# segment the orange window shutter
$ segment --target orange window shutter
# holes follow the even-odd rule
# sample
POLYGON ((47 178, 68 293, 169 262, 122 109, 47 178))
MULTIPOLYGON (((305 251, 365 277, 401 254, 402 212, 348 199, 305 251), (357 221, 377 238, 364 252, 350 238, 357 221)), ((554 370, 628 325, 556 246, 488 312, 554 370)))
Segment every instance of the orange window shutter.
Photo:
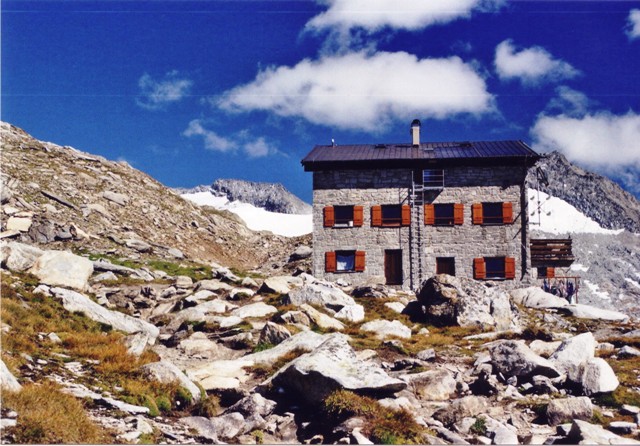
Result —
POLYGON ((486 268, 484 258, 474 258, 474 278, 477 279, 485 279, 486 277, 486 268))
POLYGON ((425 225, 434 225, 435 223, 435 208, 433 204, 428 204, 424 205, 424 215, 425 225))
POLYGON ((511 202, 504 202, 503 205, 503 223, 506 224, 512 224, 513 222, 513 207, 511 202))
POLYGON ((326 206, 323 211, 324 213, 324 227, 333 227, 335 223, 335 217, 334 210, 333 206, 326 206))
POLYGON ((353 214, 354 216, 353 226, 355 227, 359 227, 363 226, 363 206, 354 206, 353 214))
POLYGON ((325 255, 325 272, 329 273, 331 272, 335 272, 337 264, 336 259, 336 253, 334 252, 326 252, 325 255))
POLYGON ((358 272, 364 272, 365 268, 365 252, 363 251, 356 251, 355 256, 355 271, 358 272))
POLYGON ((376 205, 371 207, 371 226, 381 226, 382 224, 382 209, 380 205, 376 205))
POLYGON ((411 223, 411 209, 410 205, 402 205, 402 211, 401 215, 402 219, 402 226, 409 226, 411 223))
POLYGON ((505 258, 505 279, 515 279, 515 258, 512 258, 509 257, 505 258))
POLYGON ((473 223, 474 225, 478 225, 483 224, 483 219, 482 204, 480 203, 474 203, 472 206, 472 215, 473 223))
POLYGON ((462 225, 464 221, 464 205, 459 203, 455 203, 457 204, 454 204, 454 224, 457 225, 462 225))
POLYGON ((546 270, 546 277, 549 278, 554 278, 555 276, 555 268, 553 267, 547 267, 546 270))

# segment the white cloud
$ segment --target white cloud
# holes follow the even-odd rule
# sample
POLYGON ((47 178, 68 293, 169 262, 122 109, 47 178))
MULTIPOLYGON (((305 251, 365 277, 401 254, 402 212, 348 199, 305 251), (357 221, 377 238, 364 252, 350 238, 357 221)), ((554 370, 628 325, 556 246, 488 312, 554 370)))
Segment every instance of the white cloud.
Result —
POLYGON ((546 111, 560 113, 570 116, 584 116, 588 111, 593 102, 583 93, 566 86, 560 86, 555 89, 558 96, 559 97, 551 99, 547 106, 546 111))
POLYGON ((251 142, 246 143, 243 148, 246 154, 251 158, 255 158, 264 157, 279 152, 274 147, 267 143, 263 137, 261 137, 256 140, 251 142))
POLYGON ((504 2, 503 0, 316 0, 317 3, 328 6, 327 10, 316 16, 307 24, 307 29, 318 30, 330 28, 345 30, 358 28, 370 32, 375 32, 387 27, 395 29, 410 30, 418 30, 436 24, 447 23, 459 18, 469 18, 473 11, 494 10, 500 7, 504 2))
POLYGON ((197 119, 190 122, 187 129, 182 134, 187 137, 197 136, 201 136, 204 141, 205 148, 209 150, 224 152, 234 152, 237 148, 237 144, 232 140, 220 136, 213 131, 204 128, 200 120, 197 119))
POLYGON ((461 113, 480 114, 494 111, 493 96, 488 92, 484 79, 470 66, 457 57, 442 59, 419 59, 415 56, 404 52, 392 53, 380 52, 370 56, 362 51, 343 55, 322 57, 318 60, 305 59, 292 67, 283 66, 267 68, 259 73, 254 81, 228 91, 213 103, 228 111, 245 111, 258 110, 269 111, 283 117, 301 117, 313 123, 348 129, 380 131, 394 119, 425 118, 442 118, 461 113))
POLYGON ((193 84, 191 80, 179 76, 178 71, 171 71, 165 75, 163 79, 159 80, 155 80, 147 73, 143 74, 139 79, 138 84, 140 91, 140 95, 136 101, 139 106, 149 110, 157 110, 165 108, 169 104, 179 101, 188 95, 193 84))
POLYGON ((614 174, 623 170, 633 169, 637 172, 640 167, 640 115, 630 111, 624 115, 616 115, 606 112, 587 114, 581 117, 573 117, 564 115, 552 116, 540 115, 530 132, 535 140, 533 148, 542 151, 558 150, 565 154, 570 160, 602 172, 614 174))
POLYGON ((630 40, 640 38, 640 9, 631 9, 627 21, 626 32, 630 40))
POLYGON ((498 75, 501 79, 518 79, 525 85, 532 85, 572 78, 578 75, 579 71, 574 68, 569 64, 561 60, 554 59, 550 53, 543 48, 538 46, 520 50, 515 47, 510 39, 500 43, 496 48, 494 64, 498 75))

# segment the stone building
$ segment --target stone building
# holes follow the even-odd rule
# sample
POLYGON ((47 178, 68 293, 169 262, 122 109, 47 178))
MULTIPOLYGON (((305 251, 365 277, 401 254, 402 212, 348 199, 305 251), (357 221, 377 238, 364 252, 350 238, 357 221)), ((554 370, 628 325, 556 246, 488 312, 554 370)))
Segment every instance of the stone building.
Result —
POLYGON ((504 280, 509 285, 528 278, 530 267, 525 178, 528 170, 539 159, 539 155, 521 141, 459 142, 426 143, 420 142, 420 121, 414 120, 411 127, 412 143, 402 144, 316 146, 302 161, 305 171, 313 171, 313 273, 317 277, 335 281, 341 279, 355 285, 374 280, 408 289, 415 289, 427 278, 439 273, 485 280, 504 280))

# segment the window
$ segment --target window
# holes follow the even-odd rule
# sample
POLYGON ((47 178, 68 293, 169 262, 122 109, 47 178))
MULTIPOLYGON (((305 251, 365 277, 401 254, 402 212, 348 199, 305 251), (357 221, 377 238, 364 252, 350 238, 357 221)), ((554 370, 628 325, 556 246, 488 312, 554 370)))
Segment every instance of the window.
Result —
POLYGON ((476 203, 472 205, 472 214, 473 224, 480 225, 492 225, 513 224, 513 207, 511 202, 484 202, 482 203, 476 203))
POLYGON ((455 257, 436 257, 436 274, 447 274, 455 277, 455 257))
POLYGON ((423 187, 426 189, 443 189, 444 185, 444 169, 424 169, 423 172, 423 187))
POLYGON ((459 225, 463 224, 463 210, 464 208, 462 204, 426 204, 424 208, 425 216, 424 214, 425 225, 448 226, 459 225))
POLYGON ((325 252, 325 272, 363 272, 365 268, 365 251, 345 250, 340 250, 338 251, 325 252))
POLYGON ((371 207, 371 226, 377 226, 392 227, 409 226, 411 221, 411 209, 409 205, 379 205, 371 207))
POLYGON ((347 206, 329 206, 325 207, 323 213, 324 227, 344 228, 349 227, 359 227, 363 225, 363 206, 355 206, 349 205, 347 206))
POLYGON ((515 259, 508 257, 484 257, 474 259, 474 278, 477 279, 497 280, 506 279, 515 279, 515 259))
POLYGON ((553 267, 538 267, 537 270, 539 279, 540 278, 554 278, 555 276, 555 268, 553 267))

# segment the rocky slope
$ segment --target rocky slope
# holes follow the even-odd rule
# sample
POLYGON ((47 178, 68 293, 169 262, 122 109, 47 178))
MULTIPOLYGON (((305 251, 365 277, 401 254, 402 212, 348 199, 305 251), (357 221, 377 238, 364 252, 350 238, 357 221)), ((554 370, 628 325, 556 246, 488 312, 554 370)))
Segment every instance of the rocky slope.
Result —
POLYGON ((233 213, 204 209, 189 202, 147 175, 122 162, 115 162, 74 149, 36 140, 20 129, 6 123, 0 123, 2 159, 1 191, 3 208, 1 237, 52 247, 88 251, 116 256, 161 256, 180 259, 185 258, 203 262, 214 261, 247 270, 261 266, 270 268, 275 264, 281 267, 286 261, 279 254, 294 251, 299 241, 251 231, 233 213))
POLYGON ((599 223, 602 227, 610 229, 619 229, 623 228, 634 233, 640 233, 640 203, 635 197, 607 178, 574 165, 567 160, 565 156, 555 151, 545 155, 530 172, 527 178, 527 184, 529 188, 537 189, 568 202, 586 215, 599 223))
POLYGON ((289 214, 310 214, 312 210, 311 206, 300 199, 287 190, 282 184, 256 182, 234 179, 218 179, 210 186, 200 186, 190 189, 176 189, 180 194, 202 192, 208 191, 217 196, 226 196, 229 201, 239 201, 263 208, 268 211, 289 214))

